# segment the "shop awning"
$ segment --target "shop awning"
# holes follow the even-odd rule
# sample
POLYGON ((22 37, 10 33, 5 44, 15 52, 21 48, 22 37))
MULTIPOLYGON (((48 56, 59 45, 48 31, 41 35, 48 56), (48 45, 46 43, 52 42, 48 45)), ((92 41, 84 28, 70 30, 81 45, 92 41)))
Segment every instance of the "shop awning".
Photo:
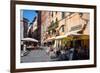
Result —
POLYGON ((66 38, 68 38, 70 40, 80 40, 89 39, 89 35, 84 34, 72 33, 69 35, 68 34, 66 38))
POLYGON ((75 34, 81 30, 76 30, 78 31, 74 31, 66 33, 65 35, 58 36, 54 39, 61 39, 66 38, 70 39, 72 38, 68 37, 69 35, 74 34, 75 34))
POLYGON ((46 39, 46 42, 49 42, 55 39, 55 37, 51 37, 51 38, 46 39))
POLYGON ((72 40, 76 40, 81 39, 79 40, 84 39, 89 39, 89 35, 84 34, 80 34, 76 32, 70 32, 65 35, 59 36, 58 35, 55 39, 57 40, 62 39, 72 40))
POLYGON ((66 35, 60 35, 62 36, 58 36, 54 39, 59 39, 66 38, 66 35))

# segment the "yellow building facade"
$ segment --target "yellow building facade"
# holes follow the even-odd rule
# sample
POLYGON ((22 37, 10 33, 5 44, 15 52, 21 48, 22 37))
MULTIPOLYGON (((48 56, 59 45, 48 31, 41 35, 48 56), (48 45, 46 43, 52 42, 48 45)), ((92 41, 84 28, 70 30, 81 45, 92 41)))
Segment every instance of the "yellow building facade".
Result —
MULTIPOLYGON (((90 30, 89 23, 89 17, 90 19, 89 13, 72 12, 63 12, 51 11, 47 11, 48 15, 47 13, 48 16, 46 17, 50 17, 48 19, 49 20, 45 26, 47 25, 49 26, 45 28, 48 29, 45 31, 47 32, 43 33, 47 35, 45 40, 47 41, 45 42, 53 41, 53 44, 52 45, 57 48, 60 46, 65 46, 67 44, 73 44, 69 42, 73 42, 74 40, 78 40, 79 42, 79 39, 82 47, 82 44, 88 47, 89 49, 89 32, 90 34, 89 28, 90 30)), ((47 19, 45 19, 44 18, 45 23, 47 19)))

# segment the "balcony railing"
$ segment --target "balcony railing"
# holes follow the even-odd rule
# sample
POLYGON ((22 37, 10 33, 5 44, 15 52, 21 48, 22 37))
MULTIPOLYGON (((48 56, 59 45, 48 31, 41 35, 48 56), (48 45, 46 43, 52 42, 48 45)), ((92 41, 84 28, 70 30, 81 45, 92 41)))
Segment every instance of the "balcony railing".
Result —
POLYGON ((58 27, 58 21, 54 22, 52 21, 50 26, 48 27, 48 31, 53 30, 58 27))

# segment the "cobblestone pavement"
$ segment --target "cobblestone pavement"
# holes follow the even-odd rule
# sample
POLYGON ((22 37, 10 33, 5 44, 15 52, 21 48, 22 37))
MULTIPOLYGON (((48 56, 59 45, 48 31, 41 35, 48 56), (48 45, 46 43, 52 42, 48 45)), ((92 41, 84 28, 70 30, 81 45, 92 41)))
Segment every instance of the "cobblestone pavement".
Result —
POLYGON ((21 61, 22 63, 31 62, 44 62, 51 61, 51 59, 49 55, 47 54, 45 49, 34 49, 36 50, 31 50, 28 55, 21 57, 21 61))

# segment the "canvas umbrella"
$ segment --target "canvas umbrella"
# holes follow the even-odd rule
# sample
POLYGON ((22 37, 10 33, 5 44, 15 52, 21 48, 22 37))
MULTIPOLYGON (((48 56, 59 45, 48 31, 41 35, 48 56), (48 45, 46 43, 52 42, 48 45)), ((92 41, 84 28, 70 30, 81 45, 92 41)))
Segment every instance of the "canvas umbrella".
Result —
POLYGON ((37 42, 39 41, 33 38, 23 38, 22 41, 29 41, 33 42, 37 42))

